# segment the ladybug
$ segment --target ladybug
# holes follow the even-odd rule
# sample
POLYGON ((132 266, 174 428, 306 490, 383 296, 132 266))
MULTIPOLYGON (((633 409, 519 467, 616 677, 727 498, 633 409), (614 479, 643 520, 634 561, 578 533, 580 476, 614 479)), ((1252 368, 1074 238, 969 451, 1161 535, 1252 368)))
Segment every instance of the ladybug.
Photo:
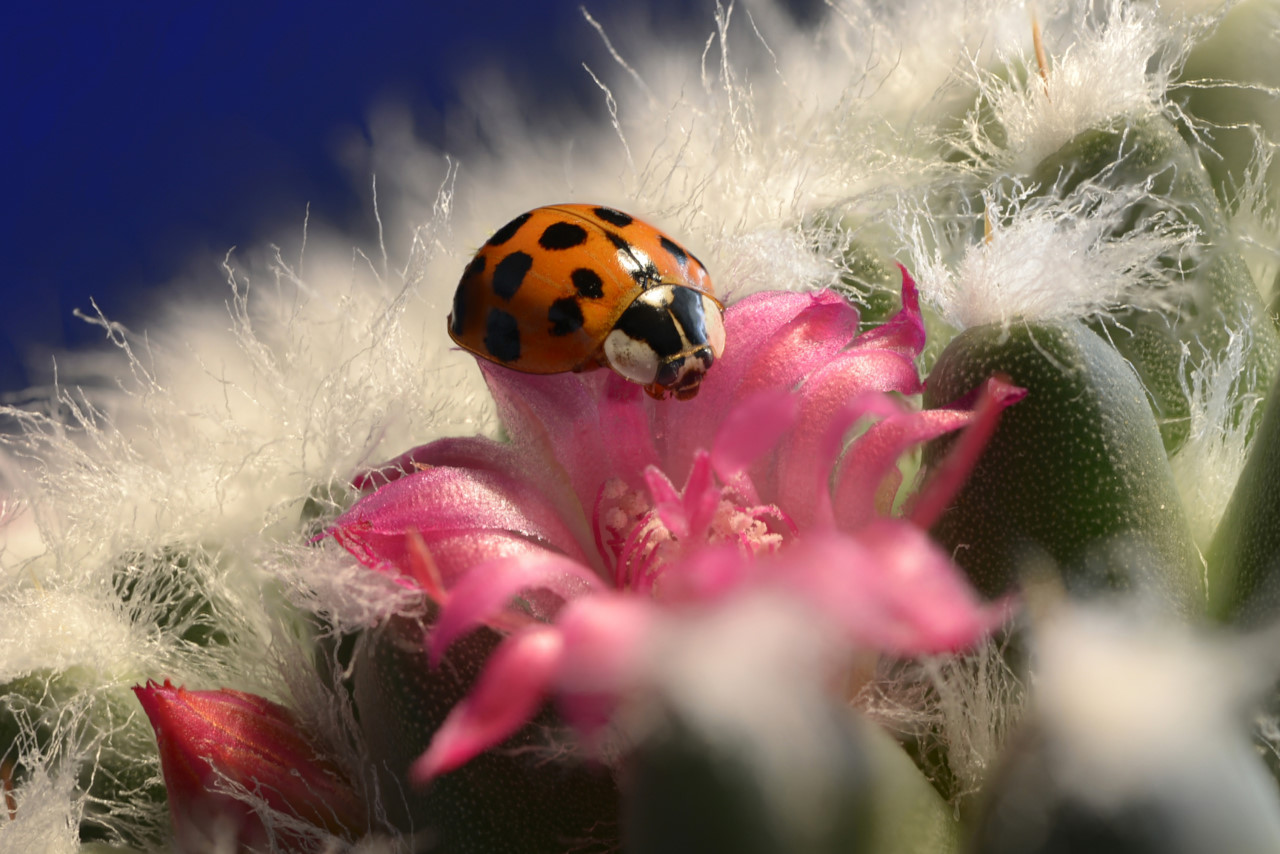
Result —
POLYGON ((516 217, 491 236, 466 267, 457 288, 447 326, 452 340, 475 355, 521 372, 543 374, 609 368, 660 400, 670 393, 682 400, 694 397, 706 372, 722 354, 725 341, 722 309, 704 265, 678 243, 649 224, 613 208, 584 204, 560 204, 537 208, 516 217))

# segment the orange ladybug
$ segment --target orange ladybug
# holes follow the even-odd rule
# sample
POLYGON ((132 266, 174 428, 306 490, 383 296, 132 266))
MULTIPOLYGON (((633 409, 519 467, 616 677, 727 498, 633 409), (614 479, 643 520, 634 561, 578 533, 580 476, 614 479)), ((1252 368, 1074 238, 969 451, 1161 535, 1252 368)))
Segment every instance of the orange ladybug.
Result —
POLYGON ((682 400, 694 397, 705 374, 724 351, 723 312, 703 263, 676 242, 654 227, 616 209, 588 204, 557 204, 523 213, 498 230, 480 249, 465 269, 456 291, 448 325, 452 340, 473 354, 521 372, 539 374, 591 370, 604 365, 659 399, 670 393, 682 400))

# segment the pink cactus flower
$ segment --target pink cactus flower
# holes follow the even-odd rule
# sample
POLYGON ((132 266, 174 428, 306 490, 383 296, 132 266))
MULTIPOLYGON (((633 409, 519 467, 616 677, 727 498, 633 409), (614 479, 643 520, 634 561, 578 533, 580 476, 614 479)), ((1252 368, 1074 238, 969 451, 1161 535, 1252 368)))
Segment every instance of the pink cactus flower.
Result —
POLYGON ((857 646, 907 655, 957 649, 973 643, 1003 617, 1004 607, 981 603, 949 559, 923 533, 964 479, 1003 408, 1022 393, 997 379, 951 409, 912 411, 895 397, 922 390, 915 363, 925 339, 914 283, 903 269, 903 309, 888 323, 858 335, 858 312, 834 293, 756 293, 725 310, 726 350, 691 401, 656 401, 610 372, 536 376, 480 363, 511 442, 476 437, 445 439, 417 448, 356 482, 369 493, 334 522, 329 532, 362 563, 421 587, 442 606, 428 644, 437 662, 455 639, 482 624, 509 632, 467 698, 455 708, 413 770, 419 782, 450 770, 505 739, 553 695, 570 723, 590 734, 641 681, 643 640, 663 609, 713 604, 746 587, 763 585, 807 602, 857 646), (969 424, 967 434, 904 519, 888 515, 901 481, 897 460, 918 443, 969 424), (875 422, 845 448, 852 427, 875 422))
POLYGON ((275 839, 288 850, 316 849, 327 834, 350 838, 367 828, 366 809, 343 774, 304 740, 291 714, 285 708, 260 697, 234 690, 188 691, 167 681, 162 686, 153 681, 133 688, 156 733, 177 850, 190 852, 264 850, 271 844, 267 826, 248 802, 228 793, 236 789, 267 805, 284 820, 275 839))

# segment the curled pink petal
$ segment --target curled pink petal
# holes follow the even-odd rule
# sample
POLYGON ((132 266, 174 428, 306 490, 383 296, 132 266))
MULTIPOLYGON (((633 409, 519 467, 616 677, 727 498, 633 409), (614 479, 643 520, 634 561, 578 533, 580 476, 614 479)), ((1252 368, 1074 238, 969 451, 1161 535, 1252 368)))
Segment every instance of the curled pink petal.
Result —
POLYGON ((869 348, 887 349, 914 360, 924 349, 926 336, 923 318, 920 312, 918 295, 914 281, 904 266, 898 264, 902 277, 901 293, 902 307, 897 314, 886 323, 861 334, 854 343, 855 348, 869 348))
POLYGON ((776 445, 781 438, 793 427, 799 416, 800 398, 786 389, 766 389, 752 395, 732 409, 718 430, 711 451, 711 465, 723 482, 730 482, 776 445))
POLYGON ((476 566, 455 586, 448 591, 448 602, 443 606, 431 633, 429 652, 432 665, 438 664, 445 651, 454 640, 503 611, 511 600, 521 591, 537 588, 547 589, 566 600, 599 587, 599 580, 588 568, 562 555, 544 551, 497 559, 476 566))
MULTIPOLYGON (((654 435, 660 444, 660 464, 676 482, 686 477, 695 449, 710 447, 726 415, 755 390, 774 389, 791 390, 804 370, 790 358, 815 349, 833 353, 844 347, 857 331, 857 313, 842 297, 828 290, 814 293, 771 292, 750 295, 729 306, 725 311, 726 350, 704 381, 696 398, 689 401, 666 401, 655 407, 654 435), (778 381, 760 375, 768 364, 774 366, 778 381), (811 322, 815 316, 834 322, 811 322), (796 344, 796 351, 788 351, 787 343, 796 344), (823 343, 810 346, 817 339, 823 343)), ((807 361, 822 362, 820 357, 807 361)))
POLYGON ((856 530, 874 519, 882 503, 891 502, 900 482, 897 461, 909 450, 922 443, 968 424, 973 414, 968 411, 942 409, 896 415, 875 424, 849 446, 837 472, 833 503, 836 523, 841 530, 856 530))
POLYGON ((775 486, 761 485, 762 492, 776 495, 776 503, 785 508, 801 529, 819 522, 830 522, 829 475, 838 452, 840 439, 855 420, 866 415, 889 416, 901 410, 880 392, 891 390, 879 386, 899 384, 916 376, 914 366, 896 353, 873 351, 848 351, 810 378, 801 389, 801 409, 798 425, 779 447, 775 486), (867 377, 864 371, 869 363, 880 366, 874 378, 867 377))
POLYGON ((501 472, 438 466, 403 476, 365 497, 334 521, 329 531, 363 563, 373 568, 403 567, 405 535, 417 530, 428 544, 448 532, 499 531, 544 543, 585 563, 588 559, 577 537, 531 484, 501 472))
POLYGON ((655 615, 654 607, 644 600, 618 595, 605 594, 577 600, 568 604, 557 621, 564 643, 564 653, 556 682, 559 706, 567 721, 589 736, 610 719, 619 700, 638 685, 647 655, 647 641, 655 615))
MULTIPOLYGON (((946 458, 932 473, 924 488, 918 494, 910 512, 911 522, 923 529, 931 527, 937 520, 968 477, 998 424, 1000 416, 1004 409, 1025 397, 1026 390, 1013 385, 1004 377, 992 377, 977 393, 977 403, 973 406, 974 420, 955 442, 946 458)), ((966 400, 960 400, 952 408, 965 408, 966 400)))
POLYGON ((753 357, 750 367, 739 383, 737 394, 744 397, 760 390, 771 388, 791 389, 812 373, 820 369, 844 349, 857 331, 858 315, 856 310, 841 298, 838 302, 815 298, 813 303, 774 335, 753 357))
POLYGON ((984 604, 945 553, 920 529, 897 520, 879 519, 861 531, 859 539, 870 551, 878 567, 879 608, 871 614, 860 629, 866 640, 884 648, 910 654, 958 651, 971 645, 1002 623, 1007 618, 1008 602, 984 604))
POLYGON ((454 707, 432 739, 427 751, 411 767, 410 776, 417 784, 422 784, 465 763, 480 753, 504 741, 532 717, 544 700, 560 664, 564 649, 561 633, 554 627, 538 626, 512 636, 502 643, 490 657, 474 688, 463 701, 454 707))
POLYGON ((689 532, 689 523, 684 504, 679 493, 663 471, 651 465, 644 473, 645 480, 654 502, 654 507, 665 525, 678 537, 687 537, 689 532))
POLYGON ((978 640, 1004 619, 1004 609, 983 604, 946 555, 920 530, 898 520, 876 520, 855 539, 836 535, 811 536, 774 560, 771 568, 784 588, 799 594, 820 612, 832 619, 853 643, 865 648, 885 650, 899 655, 917 655, 959 650, 978 640))
POLYGON ((717 510, 721 495, 720 491, 714 484, 709 453, 701 449, 695 454, 694 463, 684 490, 682 498, 689 529, 688 535, 697 539, 703 538, 717 510))

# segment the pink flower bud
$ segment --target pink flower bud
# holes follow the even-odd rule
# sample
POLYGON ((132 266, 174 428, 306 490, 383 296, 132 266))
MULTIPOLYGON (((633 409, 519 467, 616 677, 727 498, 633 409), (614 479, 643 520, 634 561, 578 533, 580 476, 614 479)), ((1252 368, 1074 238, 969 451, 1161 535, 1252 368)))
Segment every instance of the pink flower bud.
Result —
POLYGON ((308 838, 319 842, 328 833, 349 838, 367 826, 366 810, 345 775, 305 740, 287 709, 260 697, 233 690, 189 691, 165 681, 163 686, 151 681, 134 689, 156 733, 177 848, 182 851, 229 850, 265 847, 270 837, 259 806, 263 803, 278 815, 277 842, 290 850, 306 849, 308 838), (243 789, 250 797, 241 799, 229 793, 243 789))

